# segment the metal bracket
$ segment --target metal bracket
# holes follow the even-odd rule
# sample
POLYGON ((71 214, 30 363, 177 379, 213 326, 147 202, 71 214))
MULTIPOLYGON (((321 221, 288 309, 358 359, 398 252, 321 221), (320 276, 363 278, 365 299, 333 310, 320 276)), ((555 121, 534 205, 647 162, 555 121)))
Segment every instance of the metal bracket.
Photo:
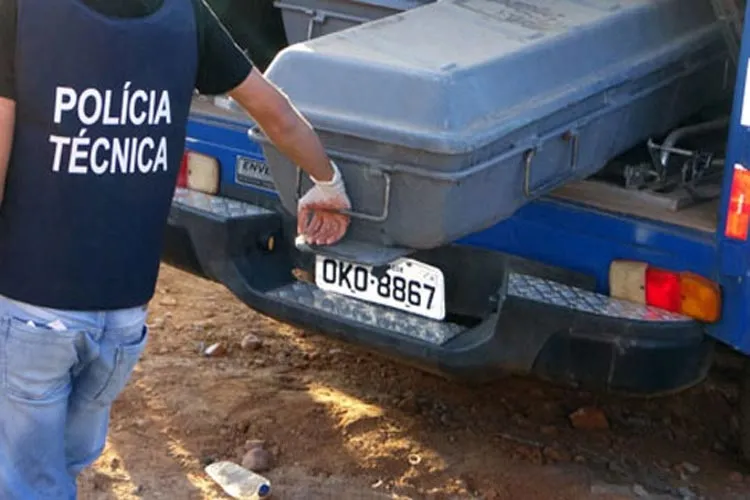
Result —
MULTIPOLYGON (((539 191, 545 191, 551 182, 546 183, 532 191, 531 186, 531 172, 533 160, 536 154, 536 148, 528 149, 524 154, 524 193, 527 198, 533 197, 539 191)), ((576 169, 578 161, 579 147, 579 136, 576 131, 570 130, 562 134, 562 139, 571 143, 571 154, 569 167, 571 171, 576 169)))
MULTIPOLYGON (((383 207, 380 214, 375 215, 359 212, 352 210, 342 210, 338 212, 355 219, 365 220, 371 222, 383 222, 387 220, 389 213, 392 181, 390 173, 377 169, 376 169, 383 177, 385 182, 383 207)), ((297 167, 296 193, 297 195, 297 202, 302 196, 302 181, 303 173, 301 169, 297 167)))
POLYGON ((322 24, 326 22, 328 18, 336 19, 344 21, 348 21, 357 24, 363 24, 369 21, 369 19, 357 16, 350 15, 338 12, 321 9, 312 9, 297 5, 290 4, 283 2, 274 2, 275 7, 306 14, 309 18, 307 29, 307 40, 313 39, 316 24, 322 24))

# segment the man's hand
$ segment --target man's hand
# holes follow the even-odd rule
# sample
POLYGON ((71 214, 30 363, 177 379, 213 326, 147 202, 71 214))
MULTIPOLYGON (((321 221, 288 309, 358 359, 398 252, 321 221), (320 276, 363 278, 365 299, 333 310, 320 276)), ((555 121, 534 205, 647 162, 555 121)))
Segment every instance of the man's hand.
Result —
POLYGON ((313 180, 315 184, 300 200, 298 204, 298 233, 304 236, 308 243, 320 245, 329 245, 339 240, 345 233, 349 223, 349 217, 338 211, 351 209, 351 204, 346 192, 341 174, 337 166, 332 161, 331 165, 335 173, 331 181, 325 182, 313 180))
POLYGON ((337 213, 336 210, 349 209, 350 205, 341 174, 328 157, 317 135, 309 123, 294 107, 285 95, 254 68, 246 79, 228 94, 246 110, 277 148, 311 177, 315 185, 299 202, 298 213, 298 230, 305 238, 308 243, 329 245, 338 242, 344 235, 348 227, 350 219, 348 215, 337 213))
POLYGON ((5 183, 12 146, 15 127, 16 106, 14 101, 6 98, 0 97, 0 202, 1 204, 5 189, 5 183))

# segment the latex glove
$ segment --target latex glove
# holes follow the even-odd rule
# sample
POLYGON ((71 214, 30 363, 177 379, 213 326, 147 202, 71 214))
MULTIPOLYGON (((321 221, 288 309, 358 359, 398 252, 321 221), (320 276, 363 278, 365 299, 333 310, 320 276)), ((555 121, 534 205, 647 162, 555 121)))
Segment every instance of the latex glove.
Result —
POLYGON ((351 204, 344 185, 343 178, 336 164, 332 160, 331 165, 334 171, 334 176, 332 180, 327 182, 319 181, 313 178, 314 186, 298 201, 298 233, 303 236, 307 244, 322 245, 330 245, 339 241, 345 234, 350 222, 350 217, 337 211, 351 209, 351 204))

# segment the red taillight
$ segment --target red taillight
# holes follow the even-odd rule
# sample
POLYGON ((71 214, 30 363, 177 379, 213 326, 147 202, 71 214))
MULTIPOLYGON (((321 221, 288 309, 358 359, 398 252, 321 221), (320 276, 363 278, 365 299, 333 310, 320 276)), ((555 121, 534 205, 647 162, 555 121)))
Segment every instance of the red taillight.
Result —
POLYGON ((617 298, 655 307, 682 314, 704 322, 715 322, 719 319, 721 308, 721 289, 717 283, 691 272, 675 272, 650 266, 643 262, 619 260, 611 262, 609 277, 611 297, 617 298))
POLYGON ((186 150, 183 154, 181 161, 176 184, 179 187, 186 188, 188 184, 188 153, 186 150))
POLYGON ((645 286, 646 304, 674 312, 680 312, 681 308, 681 286, 679 274, 655 268, 647 267, 645 275, 645 286))

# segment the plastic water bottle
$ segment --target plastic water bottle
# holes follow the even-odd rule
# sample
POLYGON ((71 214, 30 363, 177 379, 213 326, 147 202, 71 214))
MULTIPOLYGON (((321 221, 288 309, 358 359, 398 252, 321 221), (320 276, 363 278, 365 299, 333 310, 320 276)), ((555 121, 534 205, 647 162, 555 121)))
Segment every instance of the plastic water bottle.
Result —
POLYGON ((269 496, 271 492, 271 485, 269 480, 262 476, 232 462, 226 461, 221 461, 210 464, 205 468, 205 472, 223 489, 225 493, 234 498, 241 500, 257 500, 265 498, 269 496))

